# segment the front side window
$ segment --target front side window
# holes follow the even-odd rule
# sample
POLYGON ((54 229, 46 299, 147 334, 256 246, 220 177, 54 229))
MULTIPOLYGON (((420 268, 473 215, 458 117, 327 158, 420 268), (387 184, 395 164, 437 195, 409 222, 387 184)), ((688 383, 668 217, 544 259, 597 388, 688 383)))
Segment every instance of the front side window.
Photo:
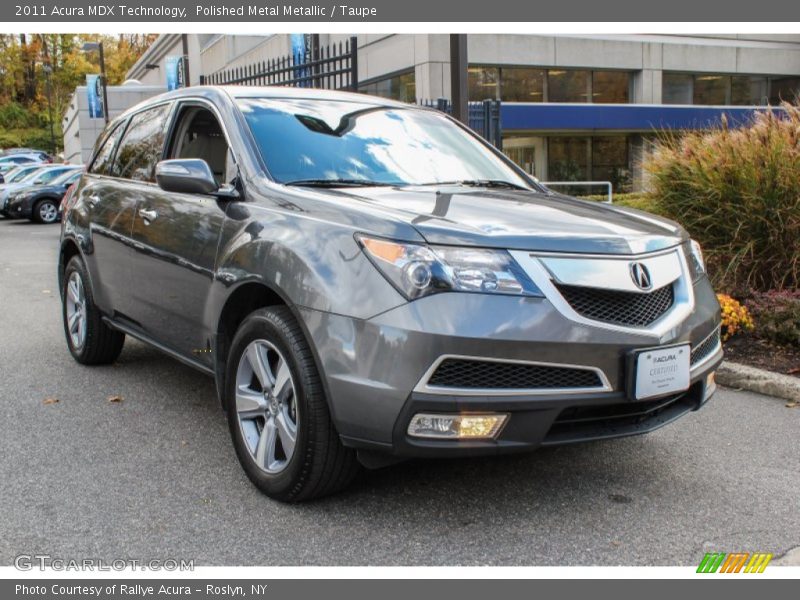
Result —
POLYGON ((125 127, 120 123, 105 137, 100 148, 96 153, 95 158, 89 170, 90 173, 104 175, 110 175, 111 171, 113 152, 117 142, 125 127))
POLYGON ((297 99, 277 100, 258 98, 243 98, 238 101, 270 173, 278 182, 289 183, 304 180, 352 180, 391 185, 419 185, 472 180, 495 180, 525 187, 530 185, 513 169, 476 139, 444 116, 433 111, 388 107, 365 103, 297 99))
POLYGON ((167 117, 169 110, 169 105, 165 104, 138 113, 132 117, 116 153, 112 174, 118 177, 147 182, 155 182, 155 165, 161 159, 164 143, 167 117))

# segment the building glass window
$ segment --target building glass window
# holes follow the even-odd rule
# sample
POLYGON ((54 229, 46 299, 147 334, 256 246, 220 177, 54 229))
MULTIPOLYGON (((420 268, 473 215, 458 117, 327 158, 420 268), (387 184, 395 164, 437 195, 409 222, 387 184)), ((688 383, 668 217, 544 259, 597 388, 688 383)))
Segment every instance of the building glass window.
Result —
POLYGON ((499 68, 495 67, 470 67, 468 70, 468 99, 474 101, 481 101, 487 99, 498 99, 499 87, 499 68))
POLYGON ((592 148, 591 161, 591 172, 593 181, 607 181, 611 183, 614 192, 630 192, 632 181, 629 158, 629 145, 627 136, 596 136, 591 139, 592 148))
POLYGON ((629 103, 630 77, 629 72, 619 71, 594 71, 592 74, 592 102, 597 103, 629 103))
POLYGON ((730 77, 725 75, 708 74, 696 75, 694 79, 693 100, 693 104, 700 105, 725 105, 729 103, 728 98, 728 90, 730 87, 730 77))
POLYGON ((800 77, 781 77, 771 79, 770 83, 769 102, 772 105, 776 105, 783 101, 795 102, 800 94, 800 77))
POLYGON ((587 181, 589 177, 589 144, 591 137, 559 137, 548 138, 548 161, 547 178, 552 181, 587 181))
POLYGON ((414 103, 416 100, 415 75, 413 71, 358 86, 359 90, 363 93, 404 102, 414 103))
POLYGON ((662 80, 662 100, 664 104, 693 104, 693 77, 691 74, 677 73, 668 73, 664 72, 662 80))
POLYGON ((730 104, 735 105, 762 105, 766 103, 767 95, 767 78, 755 76, 731 76, 731 97, 730 104))
POLYGON ((548 96, 547 101, 557 103, 576 103, 589 101, 589 78, 590 72, 581 70, 554 70, 549 70, 547 79, 548 85, 548 96))
MULTIPOLYGON (((586 182, 591 181, 611 183, 614 193, 624 193, 632 190, 632 176, 630 160, 630 144, 628 136, 616 135, 614 136, 594 136, 590 137, 552 136, 547 139, 547 180, 553 182, 586 182)), ((604 193, 603 186, 560 186, 556 190, 573 195, 600 194, 604 193)))
POLYGON ((511 67, 507 68, 503 67, 500 74, 500 97, 503 101, 512 102, 545 102, 544 89, 545 71, 541 69, 521 68, 511 67))

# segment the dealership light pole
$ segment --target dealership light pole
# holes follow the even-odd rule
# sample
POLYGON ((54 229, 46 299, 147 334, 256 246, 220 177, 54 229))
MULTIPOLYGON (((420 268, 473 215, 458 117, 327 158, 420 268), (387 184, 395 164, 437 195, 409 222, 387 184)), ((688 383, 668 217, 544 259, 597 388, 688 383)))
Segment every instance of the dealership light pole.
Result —
POLYGON ((101 42, 85 42, 81 48, 83 52, 89 52, 97 50, 99 53, 99 59, 101 74, 101 78, 103 98, 103 111, 105 123, 108 124, 109 120, 109 110, 107 92, 107 81, 105 67, 103 43, 101 42))

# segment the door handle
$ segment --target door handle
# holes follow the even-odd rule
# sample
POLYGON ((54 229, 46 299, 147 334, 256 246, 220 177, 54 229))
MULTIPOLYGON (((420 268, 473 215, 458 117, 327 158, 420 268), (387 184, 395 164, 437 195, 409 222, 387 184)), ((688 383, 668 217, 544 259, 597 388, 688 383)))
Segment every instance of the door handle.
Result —
POLYGON ((157 211, 152 209, 146 209, 142 208, 144 209, 139 209, 138 213, 140 217, 146 221, 151 221, 155 220, 158 216, 157 211))

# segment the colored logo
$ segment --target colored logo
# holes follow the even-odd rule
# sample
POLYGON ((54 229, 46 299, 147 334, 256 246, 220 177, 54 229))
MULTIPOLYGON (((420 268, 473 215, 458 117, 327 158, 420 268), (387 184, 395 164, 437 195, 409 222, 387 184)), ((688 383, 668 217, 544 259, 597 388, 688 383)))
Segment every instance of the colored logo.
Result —
POLYGON ((696 572, 701 573, 763 573, 773 556, 771 553, 719 553, 706 553, 699 565, 696 572))

